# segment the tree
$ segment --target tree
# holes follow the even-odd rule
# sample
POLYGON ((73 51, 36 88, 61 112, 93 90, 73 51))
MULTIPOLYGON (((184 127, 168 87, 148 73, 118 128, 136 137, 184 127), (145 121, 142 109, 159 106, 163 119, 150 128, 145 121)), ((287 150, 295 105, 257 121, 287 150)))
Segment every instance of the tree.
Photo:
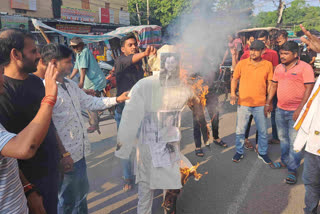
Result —
MULTIPOLYGON (((299 24, 303 24, 305 26, 309 29, 313 29, 320 30, 320 7, 309 6, 305 0, 295 0, 291 2, 290 6, 286 8, 283 14, 283 19, 281 27, 287 28, 291 28, 294 32, 300 31, 299 24)), ((275 27, 277 23, 278 16, 277 11, 272 11, 270 12, 262 12, 252 19, 253 26, 260 27, 267 27, 271 26, 275 27)))
MULTIPOLYGON (((185 11, 191 8, 192 0, 149 0, 150 14, 150 24, 154 24, 163 26, 167 26, 171 21, 180 15, 185 11)), ((130 14, 131 22, 134 26, 139 24, 137 16, 136 3, 138 5, 140 12, 142 25, 147 23, 147 15, 146 17, 147 7, 146 0, 129 0, 128 5, 130 14)))

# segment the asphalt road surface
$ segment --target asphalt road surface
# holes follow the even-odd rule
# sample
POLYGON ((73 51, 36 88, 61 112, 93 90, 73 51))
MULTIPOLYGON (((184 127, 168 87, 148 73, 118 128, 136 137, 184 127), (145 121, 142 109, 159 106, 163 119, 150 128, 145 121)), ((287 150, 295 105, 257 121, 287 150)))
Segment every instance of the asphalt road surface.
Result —
MULTIPOLYGON (((194 152, 195 148, 193 138, 192 116, 189 110, 184 111, 182 119, 182 133, 181 150, 194 165, 200 163, 198 170, 201 174, 207 172, 200 181, 189 180, 179 197, 177 204, 177 213, 196 214, 273 214, 281 213, 286 214, 298 214, 303 213, 305 191, 301 178, 303 163, 298 172, 298 183, 290 186, 283 181, 287 175, 287 169, 272 169, 257 158, 257 154, 253 151, 246 151, 244 159, 239 163, 235 163, 231 160, 235 152, 234 148, 236 121, 236 107, 228 105, 224 107, 224 111, 220 116, 220 136, 230 146, 225 149, 211 143, 210 149, 204 149, 205 154, 203 158, 197 157, 194 152)), ((92 154, 87 158, 88 174, 90 185, 90 192, 88 196, 89 213, 100 214, 112 213, 114 214, 123 213, 133 214, 137 212, 137 185, 129 192, 123 192, 122 170, 119 159, 114 156, 116 141, 116 124, 114 120, 100 122, 102 135, 95 133, 88 135, 92 146, 92 154)), ((153 213, 158 214, 163 213, 161 208, 162 198, 162 191, 158 190, 154 194, 153 213)), ((280 159, 280 145, 269 145, 269 155, 273 162, 280 159)), ((251 130, 251 142, 254 142, 255 127, 253 123, 251 130)), ((271 133, 271 127, 268 132, 271 133)))

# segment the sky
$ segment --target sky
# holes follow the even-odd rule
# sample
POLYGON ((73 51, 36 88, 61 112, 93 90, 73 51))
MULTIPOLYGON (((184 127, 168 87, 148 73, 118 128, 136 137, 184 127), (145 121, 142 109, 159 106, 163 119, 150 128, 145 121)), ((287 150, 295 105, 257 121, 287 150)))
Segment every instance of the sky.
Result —
MULTIPOLYGON (((277 8, 274 4, 272 0, 255 0, 255 7, 254 13, 257 14, 262 11, 272 11, 277 9, 277 8)), ((312 6, 320 6, 320 4, 319 0, 306 0, 307 4, 308 4, 312 6)), ((284 0, 287 5, 290 6, 290 2, 293 0, 284 0)), ((277 2, 278 2, 278 0, 274 0, 277 2)))

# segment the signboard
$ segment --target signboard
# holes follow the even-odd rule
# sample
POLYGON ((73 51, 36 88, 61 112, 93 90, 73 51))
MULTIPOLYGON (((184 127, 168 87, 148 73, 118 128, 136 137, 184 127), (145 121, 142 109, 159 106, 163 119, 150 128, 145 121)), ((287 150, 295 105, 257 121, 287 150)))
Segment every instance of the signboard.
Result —
POLYGON ((130 25, 130 17, 128 12, 125 11, 121 11, 120 9, 119 14, 119 23, 125 25, 130 25))
POLYGON ((99 8, 99 13, 100 23, 110 23, 110 17, 109 8, 99 8))
POLYGON ((35 11, 37 10, 37 0, 11 0, 11 8, 14 9, 19 9, 35 11))
POLYGON ((18 28, 26 30, 28 30, 29 25, 28 22, 29 19, 27 17, 13 16, 1 16, 1 27, 4 28, 18 28))
POLYGON ((57 24, 56 27, 56 29, 61 31, 69 33, 84 34, 88 34, 91 30, 91 26, 76 25, 68 24, 57 24))
POLYGON ((94 33, 100 33, 98 34, 102 33, 104 34, 112 31, 114 30, 112 29, 110 29, 106 27, 97 27, 93 26, 91 29, 91 32, 94 33))
POLYGON ((76 21, 89 22, 94 22, 95 20, 96 11, 81 9, 72 8, 61 6, 61 19, 76 21))
POLYGON ((114 18, 114 10, 109 9, 110 21, 110 23, 115 23, 114 18))

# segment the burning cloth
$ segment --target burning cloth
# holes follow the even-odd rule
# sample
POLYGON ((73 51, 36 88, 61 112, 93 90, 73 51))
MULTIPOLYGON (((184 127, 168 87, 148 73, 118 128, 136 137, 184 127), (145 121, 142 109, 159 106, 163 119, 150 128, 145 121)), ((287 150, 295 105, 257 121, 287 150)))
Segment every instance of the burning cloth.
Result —
POLYGON ((181 136, 180 129, 181 113, 188 101, 194 97, 192 89, 180 81, 179 76, 179 55, 171 53, 165 53, 161 55, 161 70, 159 76, 152 76, 141 80, 134 86, 129 94, 130 98, 127 102, 123 112, 118 134, 118 147, 115 155, 120 158, 124 159, 128 159, 133 148, 137 135, 138 137, 137 152, 136 181, 139 185, 139 192, 138 213, 151 213, 152 202, 154 189, 175 189, 177 190, 182 188, 180 168, 193 167, 189 161, 180 151, 180 144, 181 136))

